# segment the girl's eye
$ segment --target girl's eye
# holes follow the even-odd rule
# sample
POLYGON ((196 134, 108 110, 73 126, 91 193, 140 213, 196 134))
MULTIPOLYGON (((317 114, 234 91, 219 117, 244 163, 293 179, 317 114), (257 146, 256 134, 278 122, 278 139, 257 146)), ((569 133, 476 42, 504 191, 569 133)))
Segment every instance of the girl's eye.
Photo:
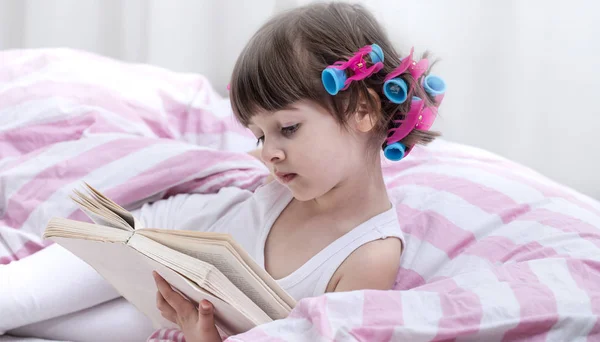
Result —
MULTIPOLYGON (((287 137, 291 137, 298 129, 300 125, 301 124, 295 124, 295 125, 284 127, 281 128, 281 132, 283 136, 287 137)), ((257 139, 257 146, 259 146, 264 143, 265 137, 264 135, 257 139)))
POLYGON ((281 131, 284 136, 288 137, 290 136, 297 131, 300 125, 298 124, 296 124, 294 125, 281 128, 281 131))

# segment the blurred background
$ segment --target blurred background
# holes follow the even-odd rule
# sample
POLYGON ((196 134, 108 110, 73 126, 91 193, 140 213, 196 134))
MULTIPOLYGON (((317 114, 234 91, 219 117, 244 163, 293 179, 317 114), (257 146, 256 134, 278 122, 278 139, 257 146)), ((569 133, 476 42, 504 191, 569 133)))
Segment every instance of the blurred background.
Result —
MULTIPOLYGON (((600 134, 600 111, 594 101, 600 96, 600 20, 600 1, 528 0, 481 1, 477 0, 363 0, 358 1, 370 9, 383 24, 403 56, 414 46, 417 54, 427 50, 440 60, 433 71, 445 79, 449 87, 439 118, 434 127, 442 132, 446 139, 481 147, 531 167, 554 179, 600 200, 600 149, 595 138, 600 134)), ((55 47, 76 48, 131 62, 152 64, 179 71, 205 74, 221 94, 226 97, 226 85, 238 54, 255 30, 273 14, 310 2, 299 0, 268 0, 254 1, 232 0, 181 0, 175 1, 139 0, 0 0, 0 49, 55 47)))

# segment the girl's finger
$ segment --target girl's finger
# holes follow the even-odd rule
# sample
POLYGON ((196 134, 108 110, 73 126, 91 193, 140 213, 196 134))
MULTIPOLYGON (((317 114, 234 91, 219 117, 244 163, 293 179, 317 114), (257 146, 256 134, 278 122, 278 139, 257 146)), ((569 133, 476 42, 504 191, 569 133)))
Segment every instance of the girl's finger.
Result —
POLYGON ((161 311, 161 316, 168 320, 169 321, 179 325, 176 314, 169 314, 162 312, 161 311))
POLYGON ((175 310, 168 304, 159 291, 157 291, 156 296, 156 305, 157 307, 160 311, 162 316, 166 318, 174 323, 177 323, 177 315, 175 310))
POLYGON ((189 317, 194 315, 196 312, 194 305, 178 293, 174 291, 168 283, 159 275, 155 271, 153 273, 157 287, 160 293, 164 299, 175 311, 178 316, 184 319, 188 319, 189 317))
POLYGON ((198 324, 203 337, 208 341, 216 341, 221 340, 220 335, 215 325, 214 316, 214 308, 212 304, 206 300, 202 300, 199 305, 198 313, 199 311, 198 320, 198 324))

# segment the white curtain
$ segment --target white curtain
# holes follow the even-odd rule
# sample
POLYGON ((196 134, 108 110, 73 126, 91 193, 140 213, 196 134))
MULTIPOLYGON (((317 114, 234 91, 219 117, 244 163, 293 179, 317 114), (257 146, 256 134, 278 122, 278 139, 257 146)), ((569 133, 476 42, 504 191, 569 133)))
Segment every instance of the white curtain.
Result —
MULTIPOLYGON (((362 0, 382 22, 400 50, 405 54, 413 45, 416 52, 430 51, 441 60, 434 70, 447 81, 449 88, 440 118, 435 126, 448 139, 485 148, 532 167, 554 179, 600 199, 600 150, 597 146, 596 134, 600 135, 600 112, 594 100, 600 93, 600 22, 600 3, 593 1, 528 0, 481 1, 477 0, 362 0)), ((303 0, 269 0, 257 1, 235 0, 146 0, 0 0, 0 49, 65 46, 82 49, 127 61, 156 64, 173 70, 204 73, 223 94, 235 60, 250 36, 273 13, 307 3, 303 0)))

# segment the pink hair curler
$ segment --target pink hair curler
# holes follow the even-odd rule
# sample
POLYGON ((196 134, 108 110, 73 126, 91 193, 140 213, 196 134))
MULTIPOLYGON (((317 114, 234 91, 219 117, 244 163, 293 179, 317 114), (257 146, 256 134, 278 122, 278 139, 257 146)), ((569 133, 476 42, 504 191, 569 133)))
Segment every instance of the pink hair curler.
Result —
POLYGON ((393 123, 397 126, 388 131, 390 134, 386 140, 387 145, 394 144, 392 143, 398 142, 405 138, 420 122, 423 118, 421 114, 424 106, 424 102, 421 98, 417 97, 413 97, 410 110, 405 114, 403 119, 393 120, 393 123))
POLYGON ((323 85, 330 95, 335 95, 341 90, 346 90, 352 81, 356 81, 364 79, 379 71, 383 68, 383 63, 384 57, 383 52, 377 44, 371 44, 363 47, 351 58, 347 61, 338 61, 324 69, 321 76, 323 85), (368 54, 373 65, 367 68, 367 63, 363 57, 368 54), (352 70, 353 75, 348 78, 346 74, 348 69, 352 70))
POLYGON ((405 72, 408 71, 415 80, 419 79, 426 71, 429 65, 428 60, 427 59, 423 59, 417 63, 413 59, 414 48, 411 48, 409 55, 401 59, 401 64, 397 67, 385 77, 384 82, 383 91, 387 98, 392 102, 398 104, 405 102, 408 96, 409 89, 405 81, 399 76, 405 72))
MULTIPOLYGON (((384 149, 384 154, 387 159, 394 161, 400 160, 409 154, 413 147, 408 147, 399 141, 403 139, 415 129, 427 131, 431 128, 437 116, 438 108, 444 97, 446 90, 446 85, 442 78, 434 75, 428 75, 420 81, 420 85, 428 94, 434 98, 435 102, 434 106, 425 106, 425 101, 414 95, 408 113, 404 114, 403 119, 393 121, 395 127, 389 130, 384 149)), ((384 93, 393 103, 403 103, 406 99, 409 90, 404 80, 398 76, 408 71, 414 79, 418 80, 427 70, 429 63, 427 59, 416 62, 412 59, 414 48, 411 48, 409 55, 402 59, 400 65, 387 75, 384 81, 384 93)))

